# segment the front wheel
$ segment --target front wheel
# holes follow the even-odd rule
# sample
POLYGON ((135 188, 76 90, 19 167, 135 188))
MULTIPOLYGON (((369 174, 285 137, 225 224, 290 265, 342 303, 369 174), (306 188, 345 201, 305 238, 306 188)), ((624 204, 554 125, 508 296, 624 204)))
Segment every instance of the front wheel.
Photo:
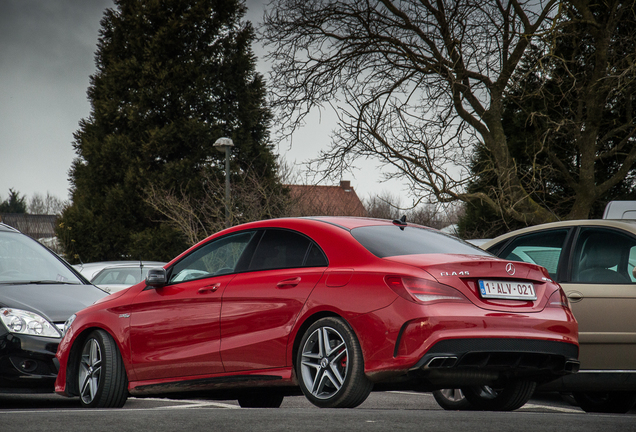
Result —
POLYGON ((497 387, 481 386, 462 388, 464 395, 470 404, 477 410, 490 411, 513 411, 523 406, 531 397, 536 387, 536 382, 528 380, 516 380, 508 383, 502 387, 497 387))
POLYGON ((636 392, 620 391, 615 392, 574 392, 573 396, 580 408, 587 412, 608 413, 626 413, 632 409, 636 403, 636 392))
POLYGON ((128 383, 125 369, 116 343, 108 333, 102 330, 94 330, 88 337, 84 343, 79 359, 77 380, 80 396, 80 402, 83 407, 90 408, 118 408, 124 405, 128 397, 127 388, 128 383))
POLYGON ((361 348, 355 334, 345 321, 340 318, 328 317, 319 320, 309 327, 302 337, 296 361, 296 369, 301 389, 309 401, 318 407, 331 408, 353 408, 364 402, 372 390, 372 383, 368 381, 364 373, 364 361, 361 348))

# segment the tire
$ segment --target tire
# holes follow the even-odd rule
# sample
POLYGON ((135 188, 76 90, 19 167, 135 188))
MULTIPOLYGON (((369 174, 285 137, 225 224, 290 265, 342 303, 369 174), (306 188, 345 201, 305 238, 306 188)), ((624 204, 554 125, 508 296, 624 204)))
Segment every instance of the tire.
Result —
POLYGON ((438 404, 445 410, 458 410, 462 411, 469 410, 473 410, 474 408, 464 395, 461 389, 441 389, 433 392, 433 395, 438 404))
POLYGON ((636 392, 620 392, 574 392, 573 396, 580 408, 587 412, 604 413, 626 413, 632 409, 636 404, 636 392))
POLYGON ((128 396, 128 382, 125 369, 116 343, 108 333, 102 330, 94 330, 88 337, 84 343, 78 362, 78 369, 77 379, 81 406, 88 408, 119 408, 125 404, 128 396))
POLYGON ((237 399, 239 404, 242 408, 279 408, 283 402, 284 396, 280 394, 272 392, 273 393, 251 393, 243 395, 237 399))
POLYGON ((326 408, 353 408, 364 402, 372 390, 373 385, 364 374, 364 361, 360 345, 353 331, 343 319, 332 317, 327 317, 319 320, 309 327, 302 337, 296 360, 296 370, 300 386, 307 399, 316 406, 326 408))
POLYGON ((519 380, 515 381, 511 381, 503 387, 496 387, 482 386, 461 388, 466 398, 473 407, 478 410, 489 411, 512 411, 521 407, 529 400, 533 393, 536 386, 535 381, 525 380, 519 380))

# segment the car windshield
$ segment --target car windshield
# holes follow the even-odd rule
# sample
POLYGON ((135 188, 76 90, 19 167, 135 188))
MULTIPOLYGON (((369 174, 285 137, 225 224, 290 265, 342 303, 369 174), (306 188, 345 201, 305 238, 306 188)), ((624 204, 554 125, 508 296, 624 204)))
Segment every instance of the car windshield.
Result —
POLYGON ((0 284, 21 284, 25 283, 34 284, 44 283, 59 284, 82 284, 81 280, 55 255, 36 241, 25 235, 15 232, 0 232, 0 284))
POLYGON ((465 254, 490 256, 490 254, 455 237, 434 230, 411 226, 369 226, 354 228, 351 232, 354 238, 373 254, 381 258, 393 256, 421 254, 465 254))

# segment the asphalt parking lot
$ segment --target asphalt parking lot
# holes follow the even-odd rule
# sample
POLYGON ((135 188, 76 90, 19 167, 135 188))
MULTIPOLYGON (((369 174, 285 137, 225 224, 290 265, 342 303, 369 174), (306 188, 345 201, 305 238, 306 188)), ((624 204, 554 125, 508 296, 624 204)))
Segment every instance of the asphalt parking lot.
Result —
POLYGON ((319 409, 300 396, 286 398, 280 409, 241 409, 236 401, 186 400, 151 398, 144 399, 130 398, 122 409, 81 409, 77 399, 69 399, 54 395, 0 395, 0 426, 3 431, 36 432, 102 431, 161 432, 213 430, 220 431, 324 432, 345 430, 349 432, 442 431, 452 430, 477 432, 528 431, 552 432, 607 431, 636 432, 636 410, 626 414, 588 414, 571 405, 558 394, 539 395, 515 412, 443 411, 430 393, 398 392, 373 392, 362 405, 354 409, 319 409))
MULTIPOLYGON (((442 410, 436 402, 430 393, 390 391, 388 392, 372 392, 369 398, 358 408, 362 409, 435 410, 442 410)), ((67 398, 52 394, 33 395, 23 394, 0 394, 0 412, 18 410, 82 409, 77 398, 67 398)), ((188 400, 180 399, 148 398, 128 398, 126 405, 121 409, 128 410, 217 408, 228 409, 241 409, 236 400, 217 401, 197 399, 188 400)), ((540 412, 583 413, 581 409, 568 403, 567 399, 555 393, 536 396, 518 411, 540 412)), ((303 396, 285 397, 281 408, 287 408, 320 409, 313 405, 303 396)), ((631 415, 636 415, 636 410, 632 410, 631 415)))

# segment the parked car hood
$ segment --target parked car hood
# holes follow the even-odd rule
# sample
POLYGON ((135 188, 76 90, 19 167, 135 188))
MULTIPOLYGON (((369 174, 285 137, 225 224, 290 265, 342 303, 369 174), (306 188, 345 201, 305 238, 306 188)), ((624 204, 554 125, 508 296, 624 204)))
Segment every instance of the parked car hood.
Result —
POLYGON ((74 313, 92 304, 99 299, 109 294, 92 285, 66 284, 32 284, 24 285, 0 284, 0 306, 26 310, 38 313, 53 322, 58 323, 64 322, 74 313))

